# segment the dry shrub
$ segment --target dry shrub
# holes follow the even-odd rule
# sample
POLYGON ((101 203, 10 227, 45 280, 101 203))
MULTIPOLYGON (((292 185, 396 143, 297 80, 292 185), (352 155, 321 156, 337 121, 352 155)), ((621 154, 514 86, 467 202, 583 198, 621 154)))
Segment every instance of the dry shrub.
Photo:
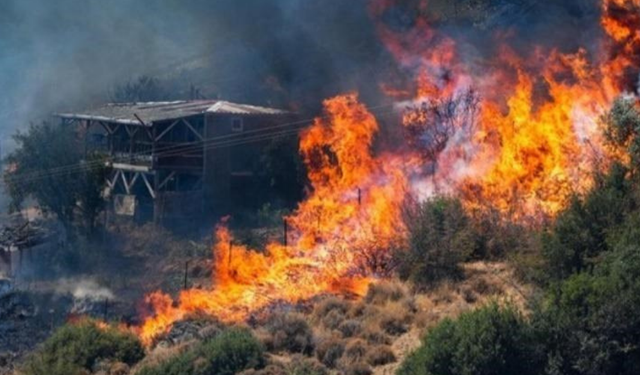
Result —
POLYGON ((417 312, 414 317, 414 323, 418 328, 422 330, 432 327, 440 321, 440 314, 437 312, 429 310, 425 310, 417 312))
POLYGON ((402 334, 407 332, 413 319, 413 313, 405 303, 401 302, 392 302, 387 304, 380 313, 379 322, 380 327, 387 333, 394 336, 402 334))
POLYGON ((316 357, 321 363, 330 368, 335 368, 339 360, 342 356, 344 352, 345 348, 344 341, 333 337, 329 337, 319 341, 316 345, 315 351, 316 357))
POLYGON ((360 337, 367 341, 368 343, 375 344, 390 344, 391 340, 388 335, 387 335, 377 326, 369 327, 361 333, 360 337))
POLYGON ((470 286, 473 291, 479 295, 494 295, 502 293, 501 288, 492 283, 487 282, 484 278, 477 278, 470 282, 470 286))
POLYGON ((343 362, 348 364, 360 362, 362 360, 363 360, 367 352, 368 348, 366 341, 359 339, 353 339, 348 342, 345 348, 343 356, 343 362))
POLYGON ((286 314, 273 314, 266 326, 267 331, 271 334, 271 340, 264 340, 263 342, 269 350, 276 351, 286 351, 294 353, 302 353, 309 354, 313 352, 313 333, 304 316, 296 313, 290 313, 286 314))
POLYGON ((378 345, 370 348, 366 355, 366 362, 373 366, 378 366, 388 364, 396 361, 396 357, 392 350, 389 346, 385 345, 378 345))
POLYGON ((307 357, 301 355, 297 355, 292 358, 290 363, 286 367, 287 375, 328 375, 329 373, 328 369, 316 359, 307 357))
POLYGON ((338 329, 342 334, 346 338, 355 336, 359 334, 362 330, 362 325, 360 321, 353 319, 343 321, 339 326, 338 329))
POLYGON ((287 371, 283 365, 279 363, 271 363, 261 369, 247 369, 237 374, 239 375, 288 375, 287 371))
POLYGON ((337 311, 344 315, 348 311, 349 307, 349 303, 343 299, 333 296, 331 296, 324 299, 316 305, 314 309, 313 314, 315 318, 320 320, 332 311, 337 311))
POLYGON ((108 374, 111 375, 128 375, 130 371, 130 367, 126 364, 121 362, 115 362, 110 366, 108 374))
POLYGON ((344 374, 347 375, 371 375, 373 372, 370 366, 367 364, 363 362, 358 362, 350 364, 344 368, 344 374))
POLYGON ((337 310, 332 310, 323 317, 320 321, 323 326, 328 329, 332 330, 337 329, 343 323, 345 319, 345 315, 341 312, 337 310))
POLYGON ((370 304, 379 305, 383 305, 388 302, 396 302, 408 297, 410 293, 405 285, 396 281, 381 281, 381 282, 370 285, 366 296, 365 297, 365 301, 370 304))
POLYGON ((476 294, 469 288, 462 288, 461 293, 461 295, 465 302, 472 304, 476 302, 478 298, 476 294))
POLYGON ((354 318, 358 318, 363 317, 363 316, 367 310, 368 304, 363 301, 358 301, 358 302, 351 304, 351 306, 348 312, 347 313, 347 317, 352 319, 354 318))

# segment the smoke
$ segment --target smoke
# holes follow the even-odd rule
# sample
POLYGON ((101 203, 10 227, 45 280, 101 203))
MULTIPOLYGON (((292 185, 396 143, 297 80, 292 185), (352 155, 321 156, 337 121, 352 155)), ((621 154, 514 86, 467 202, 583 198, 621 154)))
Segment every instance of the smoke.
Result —
POLYGON ((90 279, 61 279, 56 282, 55 289, 56 293, 64 295, 71 295, 77 300, 103 300, 107 299, 112 300, 115 298, 113 292, 109 289, 100 285, 96 280, 90 279))

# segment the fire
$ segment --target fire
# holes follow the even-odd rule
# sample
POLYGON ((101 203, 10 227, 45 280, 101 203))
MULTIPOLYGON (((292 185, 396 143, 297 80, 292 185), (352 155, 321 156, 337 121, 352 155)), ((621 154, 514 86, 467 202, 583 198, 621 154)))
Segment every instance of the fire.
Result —
POLYGON ((371 265, 366 262, 370 259, 384 260, 387 249, 401 238, 403 227, 400 219, 403 193, 409 186, 403 171, 406 167, 403 160, 388 156, 374 157, 371 150, 378 127, 376 119, 357 99, 357 94, 348 94, 325 101, 326 116, 318 119, 301 137, 300 150, 308 167, 312 193, 287 220, 293 228, 286 245, 274 242, 261 252, 236 243, 224 223, 216 229, 216 245, 213 251, 215 260, 213 290, 194 289, 183 291, 176 303, 169 296, 160 292, 151 293, 145 301, 153 307, 154 315, 145 321, 140 330, 140 337, 148 344, 159 334, 170 328, 173 323, 192 313, 203 312, 228 322, 245 320, 252 313, 276 301, 301 301, 322 293, 347 293, 362 296, 378 269, 379 264, 371 265))
POLYGON ((552 216, 562 209, 572 194, 586 191, 591 185, 590 176, 598 161, 613 157, 601 138, 599 119, 617 96, 637 85, 640 57, 640 0, 602 0, 602 26, 609 40, 600 46, 601 57, 595 58, 583 49, 569 55, 547 47, 534 47, 525 57, 508 47, 508 35, 494 36, 497 54, 488 60, 463 58, 459 50, 464 47, 465 40, 454 41, 440 34, 425 21, 427 1, 420 1, 409 28, 400 29, 385 22, 385 12, 403 7, 393 0, 378 0, 370 7, 373 16, 379 19, 378 30, 384 44, 402 67, 414 75, 416 88, 408 106, 404 106, 403 122, 410 146, 428 141, 428 147, 420 149, 424 161, 433 164, 433 174, 423 184, 424 196, 443 190, 461 195, 468 208, 473 210, 491 207, 515 219, 552 216), (478 116, 469 117, 469 111, 459 111, 464 93, 473 89, 479 98, 477 105, 478 116), (423 110, 427 107, 442 106, 441 110, 423 110))
POLYGON ((392 27, 381 20, 396 5, 394 0, 372 0, 370 10, 382 41, 399 65, 414 77, 411 87, 397 87, 381 82, 381 90, 395 100, 401 100, 402 122, 408 141, 404 151, 374 154, 375 138, 379 129, 377 120, 353 93, 325 100, 325 113, 301 136, 300 151, 309 171, 310 194, 286 220, 291 229, 286 245, 273 241, 262 252, 235 242, 224 222, 217 227, 214 254, 213 290, 184 290, 176 301, 159 291, 146 297, 154 312, 140 328, 140 336, 147 343, 191 313, 203 312, 229 322, 244 320, 260 309, 278 301, 298 302, 323 293, 348 293, 360 296, 376 277, 385 275, 390 249, 403 244, 402 208, 407 197, 442 192, 458 194, 471 211, 491 207, 515 219, 551 217, 564 207, 571 194, 583 192, 591 186, 591 171, 612 156, 600 137, 599 119, 619 94, 636 91, 640 67, 640 0, 602 0, 602 27, 605 40, 593 49, 582 49, 566 54, 549 47, 534 46, 524 55, 509 48, 508 35, 495 36, 496 54, 488 58, 470 58, 460 53, 465 44, 433 29, 424 15, 428 2, 419 0, 412 22, 392 27))

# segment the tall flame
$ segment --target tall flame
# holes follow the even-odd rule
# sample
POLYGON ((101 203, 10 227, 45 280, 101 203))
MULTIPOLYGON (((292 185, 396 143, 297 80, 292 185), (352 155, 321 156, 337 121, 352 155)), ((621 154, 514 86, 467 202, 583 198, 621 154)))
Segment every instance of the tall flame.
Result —
POLYGON ((308 167, 312 193, 287 220, 292 225, 292 233, 288 239, 288 246, 275 242, 268 244, 264 253, 234 242, 229 230, 222 224, 216 229, 215 262, 213 290, 192 289, 181 292, 177 303, 161 292, 151 293, 146 301, 153 306, 154 315, 145 321, 141 328, 141 338, 148 343, 156 336, 170 328, 173 323, 194 312, 202 312, 213 315, 224 321, 237 321, 245 319, 253 312, 275 301, 300 301, 322 293, 350 293, 362 296, 371 280, 369 276, 376 271, 361 262, 383 252, 401 237, 403 228, 400 218, 400 209, 408 183, 403 172, 406 168, 404 161, 390 157, 373 157, 371 149, 378 126, 376 119, 357 99, 357 94, 349 94, 324 101, 326 116, 318 119, 301 137, 300 150, 308 167))

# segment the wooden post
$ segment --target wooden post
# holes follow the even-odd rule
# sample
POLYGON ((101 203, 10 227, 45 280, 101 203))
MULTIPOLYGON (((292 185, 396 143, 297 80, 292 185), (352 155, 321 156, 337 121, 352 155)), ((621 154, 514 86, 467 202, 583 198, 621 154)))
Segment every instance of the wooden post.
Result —
POLYGON ((188 259, 185 263, 184 278, 184 285, 183 289, 185 289, 185 291, 188 287, 188 273, 189 261, 188 259))
POLYGON ((228 265, 229 270, 231 266, 232 255, 233 245, 233 241, 230 241, 229 244, 229 248, 228 265))
POLYGON ((361 188, 358 188, 358 204, 360 207, 361 203, 361 188))
POLYGON ((283 218, 283 241, 284 247, 287 247, 288 227, 288 223, 286 218, 283 218))
POLYGON ((103 316, 105 321, 109 320, 108 319, 108 311, 109 299, 107 298, 106 297, 104 301, 104 305, 103 316))

